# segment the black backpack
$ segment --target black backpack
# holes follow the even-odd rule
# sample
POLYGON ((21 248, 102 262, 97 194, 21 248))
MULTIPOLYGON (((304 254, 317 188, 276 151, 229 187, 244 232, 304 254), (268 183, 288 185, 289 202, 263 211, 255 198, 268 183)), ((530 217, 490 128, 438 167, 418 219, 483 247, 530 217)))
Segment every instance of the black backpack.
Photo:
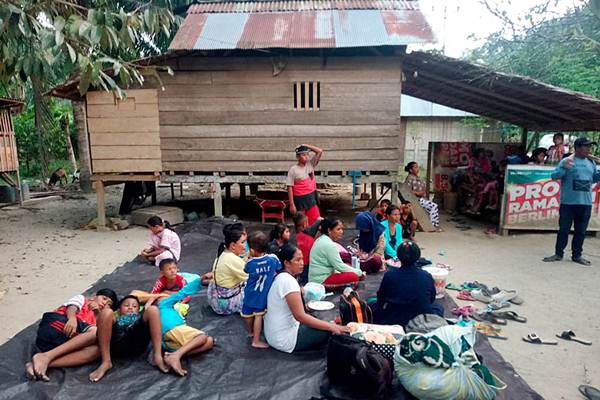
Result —
POLYGON ((340 296, 339 311, 342 325, 346 325, 351 322, 362 323, 372 323, 373 321, 372 311, 366 302, 360 299, 359 294, 352 290, 347 296, 345 295, 340 296))
POLYGON ((321 394, 328 398, 361 399, 385 399, 392 385, 393 373, 390 361, 373 349, 371 344, 347 335, 333 335, 329 342, 327 356, 327 374, 330 382, 321 386, 321 394))

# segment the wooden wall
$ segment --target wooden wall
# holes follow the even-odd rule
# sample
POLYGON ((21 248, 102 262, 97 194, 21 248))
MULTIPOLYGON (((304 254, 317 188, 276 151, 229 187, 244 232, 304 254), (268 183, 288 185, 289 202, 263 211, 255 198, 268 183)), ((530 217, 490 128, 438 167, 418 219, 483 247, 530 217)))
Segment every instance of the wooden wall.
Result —
POLYGON ((333 171, 350 170, 397 171, 401 150, 399 117, 401 84, 400 62, 396 57, 313 58, 290 58, 285 67, 277 76, 273 76, 273 65, 270 58, 231 58, 185 57, 169 62, 175 72, 174 76, 162 75, 164 90, 159 91, 160 143, 163 171, 286 172, 295 161, 293 150, 300 143, 312 143, 326 150, 319 169, 333 171), (298 81, 320 81, 320 107, 318 111, 294 111, 294 85, 298 81))
POLYGON ((9 109, 0 109, 0 172, 10 172, 18 170, 18 157, 15 137, 12 123, 11 114, 9 109))
POLYGON ((126 100, 116 100, 112 93, 101 91, 87 92, 87 118, 93 173, 134 172, 141 172, 152 173, 161 171, 161 154, 159 130, 158 97, 156 89, 145 89, 141 90, 128 90, 126 100))

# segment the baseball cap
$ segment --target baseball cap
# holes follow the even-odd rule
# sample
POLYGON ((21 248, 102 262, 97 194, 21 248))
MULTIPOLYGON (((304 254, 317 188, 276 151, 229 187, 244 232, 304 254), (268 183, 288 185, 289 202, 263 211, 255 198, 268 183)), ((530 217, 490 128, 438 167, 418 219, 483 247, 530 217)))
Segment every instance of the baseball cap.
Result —
POLYGON ((303 145, 300 145, 295 148, 295 154, 298 155, 299 155, 311 152, 310 151, 310 150, 307 146, 303 145))
POLYGON ((574 145, 576 147, 594 145, 598 144, 597 143, 591 140, 586 137, 582 137, 575 140, 574 145))

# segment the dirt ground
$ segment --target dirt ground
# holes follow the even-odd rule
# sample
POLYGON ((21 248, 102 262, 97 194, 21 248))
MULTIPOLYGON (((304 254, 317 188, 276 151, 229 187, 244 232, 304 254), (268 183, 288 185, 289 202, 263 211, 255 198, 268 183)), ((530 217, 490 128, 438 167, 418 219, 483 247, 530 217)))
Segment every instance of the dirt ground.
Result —
MULTIPOLYGON (((552 253, 555 234, 520 233, 505 237, 484 234, 485 225, 469 221, 472 230, 460 231, 443 217, 444 233, 417 234, 418 242, 425 248, 424 255, 436 262, 446 263, 454 267, 448 280, 454 283, 477 280, 489 285, 518 290, 526 303, 510 308, 529 319, 526 324, 511 322, 505 329, 508 341, 494 340, 493 344, 535 390, 547 399, 578 399, 577 386, 582 383, 600 386, 600 320, 597 305, 600 301, 600 238, 587 238, 584 252, 594 264, 592 268, 580 266, 569 261, 547 264, 541 262, 541 258, 552 253), (525 343, 521 338, 532 331, 547 339, 566 329, 572 329, 580 336, 595 341, 591 347, 559 340, 558 346, 542 346, 525 343)), ((4 343, 19 331, 39 319, 42 313, 58 305, 67 298, 88 289, 92 283, 134 257, 145 243, 147 232, 143 227, 132 227, 123 231, 98 233, 79 229, 95 216, 95 196, 79 196, 75 199, 42 202, 22 208, 0 208, 0 253, 4 262, 0 266, 0 313, 3 317, 3 328, 0 333, 0 343, 4 343)), ((107 196, 108 214, 116 214, 120 193, 120 187, 110 187, 107 196)), ((159 200, 168 201, 171 193, 165 188, 159 190, 159 200)), ((186 189, 185 196, 194 197, 207 194, 199 190, 192 192, 186 189)), ((339 203, 337 197, 328 201, 331 214, 339 203)), ((346 209, 346 218, 351 219, 352 213, 346 209)), ((350 203, 346 192, 344 204, 350 203)))

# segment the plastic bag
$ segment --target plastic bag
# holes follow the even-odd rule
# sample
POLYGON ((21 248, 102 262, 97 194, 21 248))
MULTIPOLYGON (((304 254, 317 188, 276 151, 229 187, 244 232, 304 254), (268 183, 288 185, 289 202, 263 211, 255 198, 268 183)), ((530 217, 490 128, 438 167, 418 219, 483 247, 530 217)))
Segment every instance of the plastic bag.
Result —
POLYGON ((506 388, 505 384, 492 374, 496 384, 492 385, 485 382, 472 368, 478 361, 473 348, 463 351, 466 342, 473 347, 475 338, 475 330, 453 326, 440 327, 426 336, 435 335, 447 344, 454 354, 456 361, 450 368, 436 368, 428 366, 421 362, 413 364, 403 357, 397 349, 394 358, 394 364, 396 375, 403 386, 414 396, 422 400, 443 400, 447 399, 460 400, 493 400, 499 391, 506 388))
POLYGON ((305 302, 314 301, 319 301, 325 298, 325 287, 321 284, 316 283, 312 282, 308 282, 304 287, 304 296, 305 302))

